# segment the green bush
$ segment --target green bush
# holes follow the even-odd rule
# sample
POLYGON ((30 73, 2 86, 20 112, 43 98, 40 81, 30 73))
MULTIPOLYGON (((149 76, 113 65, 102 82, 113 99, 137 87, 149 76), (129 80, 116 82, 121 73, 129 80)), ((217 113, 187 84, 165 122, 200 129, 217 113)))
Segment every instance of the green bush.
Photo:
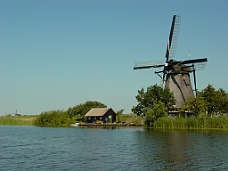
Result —
POLYGON ((145 113, 146 118, 145 123, 147 126, 151 126, 156 124, 156 122, 158 119, 159 118, 167 116, 168 113, 163 102, 159 101, 159 102, 154 104, 152 108, 148 108, 150 107, 143 108, 143 112, 145 113))
POLYGON ((59 110, 55 111, 55 110, 52 111, 42 112, 37 118, 34 122, 34 125, 39 126, 69 126, 71 122, 70 118, 67 116, 66 112, 59 110))
POLYGON ((85 119, 84 115, 92 108, 94 108, 101 107, 99 108, 108 107, 102 103, 95 101, 88 101, 83 104, 80 104, 71 108, 67 109, 66 111, 60 110, 55 110, 42 112, 36 119, 34 122, 34 125, 39 126, 68 126, 76 122, 83 122, 85 119))

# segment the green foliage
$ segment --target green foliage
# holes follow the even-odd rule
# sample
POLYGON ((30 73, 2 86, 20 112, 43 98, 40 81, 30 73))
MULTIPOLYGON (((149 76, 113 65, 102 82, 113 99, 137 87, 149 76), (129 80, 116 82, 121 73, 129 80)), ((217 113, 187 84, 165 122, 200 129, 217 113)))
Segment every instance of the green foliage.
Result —
POLYGON ((54 111, 56 110, 51 110, 53 111, 42 112, 37 118, 34 122, 34 125, 39 126, 68 126, 70 123, 70 119, 64 111, 60 110, 54 111))
POLYGON ((75 116, 82 116, 82 117, 92 108, 104 108, 108 107, 104 104, 100 102, 94 101, 88 101, 83 104, 80 104, 73 107, 74 108, 69 108, 66 112, 69 117, 72 118, 75 116))
POLYGON ((84 115, 92 108, 103 108, 108 107, 102 103, 95 101, 88 101, 83 104, 80 104, 71 108, 67 109, 66 111, 60 110, 55 110, 43 112, 38 116, 34 122, 34 125, 41 126, 68 126, 71 124, 76 122, 76 120, 81 122, 84 121, 84 115))
POLYGON ((205 89, 202 90, 202 92, 198 93, 203 99, 204 97, 205 105, 206 103, 208 113, 211 114, 213 113, 216 106, 218 106, 218 99, 217 99, 219 95, 216 91, 212 85, 208 85, 205 89))
POLYGON ((154 108, 149 108, 147 107, 143 109, 143 113, 144 112, 146 117, 145 124, 146 126, 150 126, 154 125, 158 118, 167 116, 168 114, 168 110, 166 108, 164 103, 160 101, 159 102, 154 104, 153 107, 154 108))
POLYGON ((168 109, 172 107, 175 103, 173 93, 171 93, 169 89, 164 89, 163 91, 162 87, 161 87, 156 84, 156 85, 148 87, 146 92, 145 92, 143 87, 141 90, 138 90, 138 94, 136 97, 138 104, 132 108, 132 112, 138 115, 142 115, 141 114, 145 115, 144 111, 143 110, 144 108, 148 108, 152 109, 154 105, 154 104, 158 104, 159 102, 163 102, 165 106, 166 109, 168 109))
POLYGON ((182 107, 181 109, 180 107, 180 111, 192 111, 199 115, 199 114, 203 113, 207 113, 210 115, 216 114, 227 113, 228 111, 228 95, 224 90, 220 88, 217 91, 212 85, 208 85, 207 87, 200 92, 198 92, 198 96, 195 98, 193 97, 188 99, 182 107))
POLYGON ((205 99, 200 96, 196 96, 198 97, 190 97, 179 110, 181 112, 187 111, 191 111, 197 114, 198 116, 201 113, 205 113, 207 111, 207 107, 205 101, 203 100, 205 99))
POLYGON ((228 113, 228 93, 224 90, 220 88, 219 89, 218 91, 217 91, 219 95, 219 100, 220 102, 218 104, 218 108, 220 113, 228 113))
POLYGON ((120 122, 120 115, 122 115, 124 110, 125 109, 120 109, 122 110, 118 110, 116 113, 118 121, 116 122, 120 122))

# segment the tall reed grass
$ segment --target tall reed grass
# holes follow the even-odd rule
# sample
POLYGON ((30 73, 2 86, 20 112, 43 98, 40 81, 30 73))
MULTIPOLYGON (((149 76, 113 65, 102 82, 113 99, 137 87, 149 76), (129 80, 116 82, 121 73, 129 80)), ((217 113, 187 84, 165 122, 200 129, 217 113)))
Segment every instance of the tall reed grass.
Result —
POLYGON ((36 117, 34 116, 22 116, 18 117, 8 116, 4 116, 0 117, 0 125, 33 125, 33 122, 36 117))
POLYGON ((228 130, 228 120, 227 116, 209 117, 196 117, 193 116, 185 118, 181 117, 166 117, 160 118, 155 122, 154 127, 164 129, 221 129, 225 130, 224 129, 228 130))

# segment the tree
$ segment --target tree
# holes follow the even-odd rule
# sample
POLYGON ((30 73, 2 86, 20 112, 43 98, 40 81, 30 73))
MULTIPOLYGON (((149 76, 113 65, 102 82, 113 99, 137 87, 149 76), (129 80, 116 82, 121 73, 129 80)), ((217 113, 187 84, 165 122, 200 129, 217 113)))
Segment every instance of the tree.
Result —
POLYGON ((35 125, 40 126, 68 126, 70 123, 70 119, 67 115, 63 110, 51 110, 53 111, 49 111, 43 112, 38 116, 34 122, 35 125))
POLYGON ((178 110, 181 112, 187 111, 191 111, 193 112, 197 115, 202 114, 200 113, 205 113, 207 110, 207 106, 204 100, 204 98, 198 95, 197 97, 191 97, 185 101, 184 105, 178 110))
POLYGON ((228 94, 221 88, 220 87, 217 91, 212 85, 209 84, 206 88, 202 90, 203 91, 198 93, 201 98, 203 98, 207 107, 207 111, 209 115, 216 113, 226 113, 228 110, 228 94))
POLYGON ((168 111, 163 102, 159 101, 159 102, 154 104, 152 109, 147 107, 143 109, 143 113, 144 112, 146 117, 145 124, 148 126, 154 126, 154 125, 158 118, 167 116, 168 115, 168 111))
POLYGON ((69 108, 66 112, 71 119, 74 116, 80 116, 84 117, 85 114, 92 108, 104 108, 108 107, 104 104, 100 102, 96 101, 86 101, 85 103, 77 105, 72 108, 69 108))
POLYGON ((173 93, 171 93, 169 89, 164 89, 156 84, 156 85, 148 87, 146 92, 144 92, 144 88, 143 88, 140 90, 138 90, 138 94, 136 97, 138 104, 132 108, 132 112, 138 115, 142 115, 141 114, 145 115, 145 111, 143 111, 144 108, 148 108, 152 109, 154 105, 154 104, 158 104, 160 102, 164 103, 164 105, 167 110, 172 107, 175 103, 175 99, 174 98, 173 93))
POLYGON ((218 113, 226 113, 228 110, 228 95, 224 90, 220 88, 217 90, 211 85, 209 84, 207 87, 200 92, 196 93, 199 95, 196 97, 192 97, 188 99, 185 103, 180 109, 180 111, 192 111, 198 114, 206 113, 206 112, 210 115, 218 113))
POLYGON ((219 98, 218 99, 219 103, 218 101, 218 105, 217 109, 218 107, 218 112, 224 113, 228 113, 228 93, 224 92, 226 91, 224 90, 220 88, 219 88, 218 92, 217 90, 218 96, 219 98))
POLYGON ((198 93, 200 97, 201 96, 203 98, 204 98, 205 103, 207 107, 208 114, 212 114, 214 110, 215 106, 217 106, 216 97, 217 96, 215 88, 211 85, 209 84, 206 88, 202 90, 203 91, 198 93))

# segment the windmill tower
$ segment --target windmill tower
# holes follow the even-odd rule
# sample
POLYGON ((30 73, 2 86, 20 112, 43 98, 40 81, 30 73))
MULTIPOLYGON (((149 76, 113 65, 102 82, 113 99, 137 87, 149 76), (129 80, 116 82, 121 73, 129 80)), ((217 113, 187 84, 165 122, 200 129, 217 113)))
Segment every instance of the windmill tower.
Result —
POLYGON ((152 61, 142 62, 135 62, 134 70, 142 69, 157 68, 162 68, 162 70, 160 71, 155 71, 155 72, 161 79, 162 87, 169 88, 171 92, 175 93, 174 94, 174 97, 176 101, 175 107, 180 108, 183 104, 183 102, 187 100, 190 97, 194 96, 194 95, 193 91, 197 92, 196 85, 196 73, 195 75, 196 68, 203 69, 204 69, 205 65, 207 61, 207 58, 196 59, 190 60, 186 60, 180 61, 171 59, 175 56, 175 55, 178 37, 179 33, 180 25, 180 15, 174 15, 173 18, 169 36, 166 52, 165 59, 166 57, 165 63, 152 61), (194 91, 191 84, 190 73, 193 73, 194 81, 194 91), (165 85, 164 87, 164 83, 165 81, 165 85))

